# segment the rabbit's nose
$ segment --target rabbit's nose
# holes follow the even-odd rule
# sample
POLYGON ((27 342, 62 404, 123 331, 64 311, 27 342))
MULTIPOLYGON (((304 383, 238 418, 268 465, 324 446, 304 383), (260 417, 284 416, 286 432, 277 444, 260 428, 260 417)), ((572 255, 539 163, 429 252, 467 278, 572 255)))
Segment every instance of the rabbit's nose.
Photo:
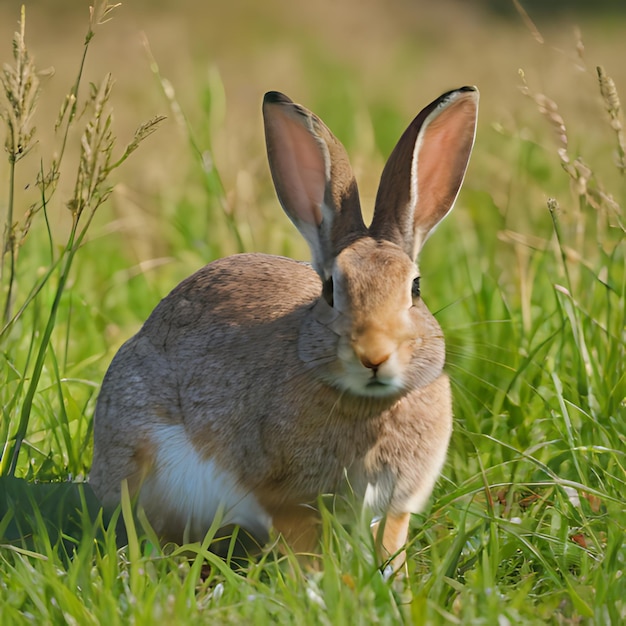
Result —
POLYGON ((393 351, 390 346, 384 345, 365 345, 358 343, 354 347, 354 352, 364 367, 369 369, 376 373, 381 366, 390 358, 393 351))
POLYGON ((395 343, 387 335, 376 330, 369 329, 357 335, 353 336, 352 347, 355 354, 363 366, 375 372, 386 362, 390 359, 397 347, 395 343))
POLYGON ((365 367, 372 370, 376 373, 378 369, 383 363, 389 359, 389 354, 382 357, 378 357, 375 361, 370 359, 366 354, 359 355, 359 359, 364 366, 365 367))

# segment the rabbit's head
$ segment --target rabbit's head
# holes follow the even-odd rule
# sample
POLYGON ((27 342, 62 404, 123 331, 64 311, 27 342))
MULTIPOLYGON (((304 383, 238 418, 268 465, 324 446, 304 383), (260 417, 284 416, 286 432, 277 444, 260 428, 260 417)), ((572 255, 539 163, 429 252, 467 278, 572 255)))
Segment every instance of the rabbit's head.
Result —
POLYGON ((313 265, 322 282, 322 294, 313 308, 313 315, 305 321, 299 341, 299 354, 329 385, 356 396, 393 398, 430 383, 441 374, 446 353, 441 329, 422 301, 416 260, 423 243, 452 207, 462 183, 474 140, 478 105, 478 91, 470 86, 446 93, 422 110, 405 131, 385 165, 377 195, 373 220, 368 229, 363 222, 356 182, 344 148, 318 117, 277 92, 266 93, 263 107, 269 163, 278 196, 283 208, 310 245, 313 265))

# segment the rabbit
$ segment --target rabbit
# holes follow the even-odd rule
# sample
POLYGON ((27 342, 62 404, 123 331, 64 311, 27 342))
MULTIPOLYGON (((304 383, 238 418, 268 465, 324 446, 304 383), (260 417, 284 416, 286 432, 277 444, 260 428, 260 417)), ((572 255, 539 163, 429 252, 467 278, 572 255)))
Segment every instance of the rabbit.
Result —
POLYGON ((120 348, 104 378, 94 417, 94 458, 89 482, 105 507, 118 505, 124 480, 162 541, 201 541, 213 523, 223 528, 240 527, 262 545, 273 527, 297 553, 314 550, 318 537, 317 497, 350 488, 371 515, 380 564, 397 572, 404 565, 410 515, 424 508, 445 461, 452 428, 450 381, 444 371, 445 349, 443 332, 421 297, 416 257, 427 238, 452 208, 464 178, 475 136, 479 96, 476 87, 464 87, 445 93, 423 109, 406 129, 384 167, 369 228, 363 223, 356 181, 344 147, 318 117, 279 92, 267 92, 262 103, 269 166, 280 204, 310 246, 312 264, 259 253, 238 254, 213 261, 179 284, 159 303, 138 333, 120 348))

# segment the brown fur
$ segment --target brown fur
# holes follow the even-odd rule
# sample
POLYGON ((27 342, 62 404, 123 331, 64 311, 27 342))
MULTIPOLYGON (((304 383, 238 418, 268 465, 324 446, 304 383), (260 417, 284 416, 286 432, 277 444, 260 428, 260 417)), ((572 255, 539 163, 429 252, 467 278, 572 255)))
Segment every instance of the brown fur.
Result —
MULTIPOLYGON (((420 298, 411 299, 411 282, 418 272, 411 251, 450 209, 447 203, 438 207, 386 207, 376 210, 374 224, 395 224, 367 231, 362 221, 354 179, 343 148, 318 118, 281 95, 269 93, 264 106, 271 170, 284 209, 310 243, 315 268, 286 258, 257 254, 236 255, 211 263, 180 284, 156 308, 139 333, 121 348, 105 377, 95 416, 95 447, 91 483, 108 506, 118 502, 120 481, 129 477, 132 491, 139 491, 142 479, 159 469, 153 438, 158 425, 182 425, 192 449, 232 477, 243 492, 252 494, 295 549, 309 551, 315 544, 318 520, 312 507, 319 494, 340 492, 348 482, 378 515, 388 514, 381 541, 386 557, 395 554, 406 541, 409 514, 422 508, 442 467, 452 427, 450 386, 443 369, 445 350, 441 329, 420 298), (323 297, 320 279, 332 282, 330 304, 323 297), (398 232, 409 242, 399 246, 398 232)), ((477 92, 464 89, 443 96, 413 123, 400 153, 409 159, 415 142, 448 141, 448 149, 463 152, 449 188, 429 193, 453 201, 461 182, 473 138, 477 92), (432 118, 442 126, 451 124, 457 136, 428 138, 432 118)), ((163 534, 180 539, 187 523, 185 510, 170 512, 166 502, 146 502, 146 510, 163 534)), ((402 163, 393 171, 386 169, 378 196, 387 197, 395 187, 410 185, 411 168, 402 163)), ((418 180, 418 189, 404 195, 413 199, 427 182, 418 180)))

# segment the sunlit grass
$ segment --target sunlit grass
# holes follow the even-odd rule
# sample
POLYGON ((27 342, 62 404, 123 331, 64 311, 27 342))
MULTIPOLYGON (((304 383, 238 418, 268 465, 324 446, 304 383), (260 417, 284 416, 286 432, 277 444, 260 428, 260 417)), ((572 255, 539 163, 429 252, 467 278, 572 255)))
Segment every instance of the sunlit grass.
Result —
MULTIPOLYGON (((0 533, 8 542, 0 546, 0 623, 309 623, 313 624, 428 623, 620 623, 626 619, 625 491, 626 487, 626 269, 622 114, 618 91, 608 70, 578 69, 576 89, 535 82, 542 69, 530 68, 519 82, 524 122, 496 119, 493 103, 486 105, 467 183, 454 212, 429 241, 420 262, 423 295, 445 330, 455 406, 455 429, 447 463, 428 510, 414 518, 410 536, 407 582, 385 583, 375 566, 369 533, 357 516, 325 513, 320 568, 311 572, 292 556, 268 549, 260 560, 237 572, 198 545, 160 548, 148 530, 126 512, 128 542, 118 548, 114 526, 105 530, 92 505, 63 480, 85 477, 91 461, 91 421, 99 383, 115 349, 134 332, 167 290, 206 261, 242 248, 303 257, 304 249, 279 211, 264 164, 260 140, 236 151, 237 165, 224 156, 228 174, 221 177, 219 150, 230 151, 220 132, 232 97, 215 68, 184 93, 159 59, 146 72, 161 97, 158 112, 167 112, 185 168, 174 188, 137 198, 128 179, 95 215, 82 245, 74 248, 58 236, 72 216, 64 205, 38 216, 18 253, 14 282, 5 269, 1 304, 14 315, 38 284, 38 294, 4 334, 0 346, 0 442, 4 447, 2 468, 30 481, 28 489, 0 482, 0 533), (11 463, 26 400, 31 403, 20 456, 11 463), (60 259, 71 250, 75 258, 59 285, 60 259), (43 340, 47 342, 38 381, 31 372, 43 340), (61 481, 55 493, 32 481, 61 481), (44 334, 55 306, 49 340, 44 334)), ((348 146, 367 200, 375 190, 375 172, 407 119, 392 91, 361 100, 347 64, 310 52, 312 107, 320 113, 348 146)), ((51 157, 42 148, 15 163, 36 173, 51 157)), ((32 200, 28 190, 15 185, 15 215, 22 219, 32 200)), ((55 106, 43 91, 37 107, 55 106)), ((133 158, 153 163, 145 147, 133 158)), ((246 137, 258 119, 236 129, 246 137)), ((0 198, 4 226, 8 197, 0 198)), ((571 64, 585 61, 572 49, 571 64)), ((487 83, 482 94, 498 92, 487 83)))

